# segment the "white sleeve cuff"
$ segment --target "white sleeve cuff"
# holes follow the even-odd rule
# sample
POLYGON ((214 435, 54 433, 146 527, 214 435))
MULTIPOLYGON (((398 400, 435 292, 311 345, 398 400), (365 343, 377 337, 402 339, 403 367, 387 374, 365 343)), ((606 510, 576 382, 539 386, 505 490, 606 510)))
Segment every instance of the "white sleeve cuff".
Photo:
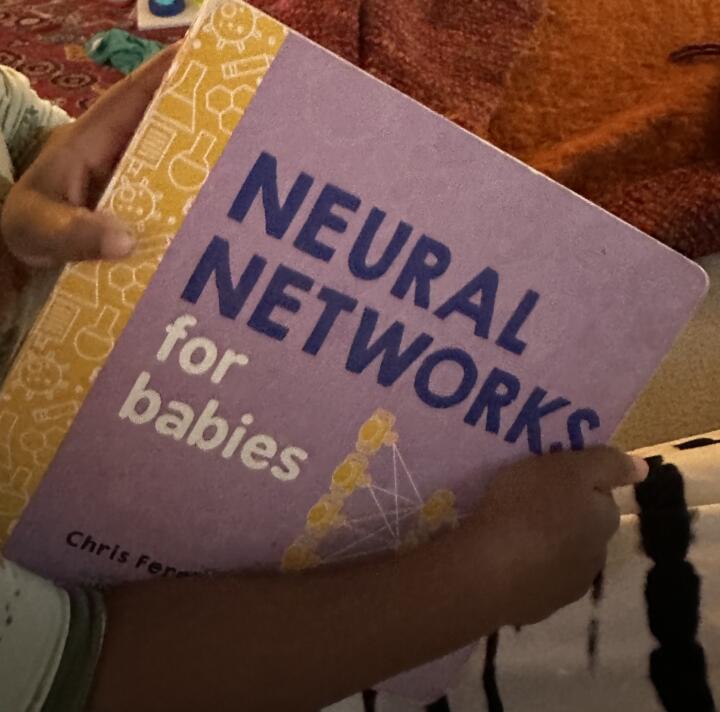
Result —
POLYGON ((64 590, 0 557, 0 709, 21 712, 40 712, 51 686, 61 659, 70 624, 70 607, 68 595, 64 590))

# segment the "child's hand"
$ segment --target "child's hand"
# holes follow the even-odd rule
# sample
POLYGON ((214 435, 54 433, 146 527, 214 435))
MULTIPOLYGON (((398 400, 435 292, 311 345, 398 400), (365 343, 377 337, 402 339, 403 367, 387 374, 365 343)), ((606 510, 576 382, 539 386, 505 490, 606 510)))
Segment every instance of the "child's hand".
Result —
POLYGON ((644 476, 630 458, 607 447, 583 452, 536 457, 508 468, 493 481, 474 513, 460 527, 400 557, 388 556, 333 569, 321 568, 298 575, 257 574, 233 577, 162 578, 126 585, 107 594, 108 627, 90 706, 108 711, 147 708, 149 700, 171 710, 230 709, 242 698, 245 709, 316 709, 484 637, 504 625, 533 623, 585 594, 604 563, 606 544, 618 525, 618 513, 609 491, 614 487, 636 482, 644 476), (198 679, 213 682, 199 686, 198 679))
POLYGON ((525 625, 544 619, 558 609, 582 597, 604 565, 608 541, 619 526, 619 512, 611 493, 612 489, 641 481, 648 472, 644 461, 629 457, 611 448, 601 447, 578 453, 561 453, 530 459, 506 469, 494 479, 480 503, 476 519, 480 525, 480 536, 489 536, 495 554, 495 567, 502 579, 501 590, 505 598, 506 624, 525 625))
POLYGON ((178 48, 173 45, 153 58, 135 72, 109 90, 78 121, 55 130, 38 156, 9 193, 0 220, 0 232, 10 250, 21 262, 34 267, 51 267, 67 261, 100 258, 120 258, 130 253, 134 246, 134 240, 125 226, 111 215, 93 212, 94 207, 171 62, 178 48))

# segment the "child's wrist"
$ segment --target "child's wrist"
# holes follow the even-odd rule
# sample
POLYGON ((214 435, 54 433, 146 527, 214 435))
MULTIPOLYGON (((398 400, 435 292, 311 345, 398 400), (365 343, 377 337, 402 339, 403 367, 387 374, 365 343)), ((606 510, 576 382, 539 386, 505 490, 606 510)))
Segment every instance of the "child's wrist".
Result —
POLYGON ((473 629, 479 638, 504 626, 513 617, 506 604, 507 570, 503 573, 502 546, 485 522, 475 515, 469 515, 457 529, 449 532, 419 549, 415 552, 421 560, 421 566, 427 572, 432 571, 436 580, 444 590, 437 604, 443 608, 435 612, 437 621, 457 620, 459 625, 459 633, 466 635, 469 629, 473 629))

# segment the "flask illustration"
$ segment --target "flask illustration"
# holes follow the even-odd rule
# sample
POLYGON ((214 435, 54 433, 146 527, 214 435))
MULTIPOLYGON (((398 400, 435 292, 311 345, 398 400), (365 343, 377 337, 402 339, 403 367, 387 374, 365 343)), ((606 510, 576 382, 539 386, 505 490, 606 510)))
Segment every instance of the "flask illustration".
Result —
POLYGON ((193 190, 200 187, 208 176, 210 170, 209 155, 217 139, 203 129, 197 136, 191 148, 175 156, 169 166, 169 176, 174 186, 184 190, 193 190))
POLYGON ((18 468, 6 484, 0 484, 0 516, 9 517, 13 517, 24 508, 29 498, 28 490, 31 474, 26 468, 18 468))
POLYGON ((11 438, 13 430, 17 421, 17 416, 3 410, 0 414, 0 471, 7 473, 12 469, 12 462, 10 444, 11 446, 11 438))
POLYGON ((105 306, 94 324, 83 327, 76 335, 75 344, 78 355, 92 361, 103 360, 110 352, 114 343, 113 330, 119 314, 117 310, 109 306, 105 306))
POLYGON ((167 91, 160 97, 158 109, 158 113, 163 115, 167 120, 190 132, 195 133, 196 96, 199 86, 207 70, 205 66, 194 60, 189 63, 180 77, 168 87, 167 91))

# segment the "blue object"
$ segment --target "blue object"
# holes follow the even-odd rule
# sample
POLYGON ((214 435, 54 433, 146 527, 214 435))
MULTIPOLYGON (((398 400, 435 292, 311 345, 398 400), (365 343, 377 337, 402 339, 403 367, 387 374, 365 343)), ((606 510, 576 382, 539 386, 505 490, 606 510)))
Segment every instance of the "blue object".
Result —
POLYGON ((149 0, 149 9, 151 13, 159 17, 172 17, 182 13, 185 10, 186 6, 185 0, 149 0))

